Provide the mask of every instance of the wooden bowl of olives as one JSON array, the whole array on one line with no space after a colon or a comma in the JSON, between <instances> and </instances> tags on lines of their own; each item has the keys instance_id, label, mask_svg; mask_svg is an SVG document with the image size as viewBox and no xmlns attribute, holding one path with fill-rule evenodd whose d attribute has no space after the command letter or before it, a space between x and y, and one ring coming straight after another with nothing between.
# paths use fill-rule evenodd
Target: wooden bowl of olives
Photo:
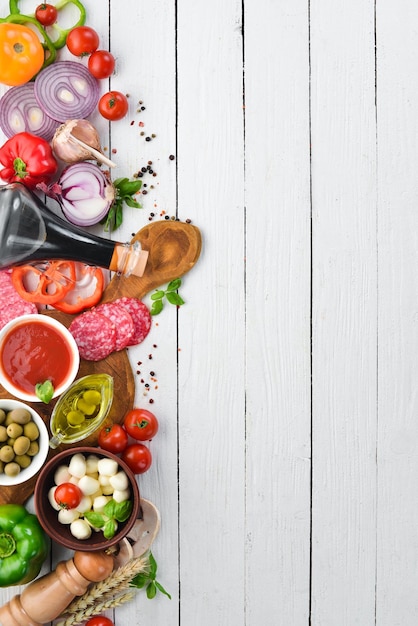
<instances>
[{"instance_id":1,"label":"wooden bowl of olives","mask_svg":"<svg viewBox=\"0 0 418 626\"><path fill-rule=\"evenodd\" d=\"M41 416L29 405L21 401L10 399L0 399L0 486L10 486L20 484L28 480L38 473L46 461L49 449L49 437L47 428Z\"/></svg>"}]
</instances>

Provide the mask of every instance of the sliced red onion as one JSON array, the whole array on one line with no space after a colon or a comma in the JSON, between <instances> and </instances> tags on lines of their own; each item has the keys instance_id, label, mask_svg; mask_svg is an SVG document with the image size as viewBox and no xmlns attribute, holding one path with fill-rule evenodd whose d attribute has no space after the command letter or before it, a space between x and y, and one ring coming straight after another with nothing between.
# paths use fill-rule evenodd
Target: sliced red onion
<instances>
[{"instance_id":1,"label":"sliced red onion","mask_svg":"<svg viewBox=\"0 0 418 626\"><path fill-rule=\"evenodd\" d=\"M47 115L37 102L34 93L34 83L27 83L23 85L12 87L6 91L0 100L0 126L7 139L20 132L28 132L49 141L51 140L59 123Z\"/></svg>"},{"instance_id":2,"label":"sliced red onion","mask_svg":"<svg viewBox=\"0 0 418 626\"><path fill-rule=\"evenodd\" d=\"M59 202L63 212L68 221L79 226L89 226L99 223L107 214L111 205L115 198L115 188L106 175L96 164L87 162L79 162L71 165L64 169L58 181L58 186L54 186L56 190L59 189L59 193L54 195Z\"/></svg>"},{"instance_id":3,"label":"sliced red onion","mask_svg":"<svg viewBox=\"0 0 418 626\"><path fill-rule=\"evenodd\" d=\"M37 75L34 84L34 95L39 105L47 115L61 123L69 119L83 119L92 113L98 102L100 90L98 80L91 75L87 68L80 63L72 61L59 61L48 66Z\"/></svg>"}]
</instances>

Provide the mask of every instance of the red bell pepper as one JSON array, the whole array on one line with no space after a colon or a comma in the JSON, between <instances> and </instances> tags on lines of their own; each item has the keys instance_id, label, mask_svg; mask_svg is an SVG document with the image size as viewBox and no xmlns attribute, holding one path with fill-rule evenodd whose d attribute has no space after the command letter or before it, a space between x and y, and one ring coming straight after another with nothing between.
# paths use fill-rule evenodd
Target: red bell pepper
<instances>
[{"instance_id":1,"label":"red bell pepper","mask_svg":"<svg viewBox=\"0 0 418 626\"><path fill-rule=\"evenodd\" d=\"M102 268L90 266L80 262L75 262L76 278L75 284L71 290L66 293L62 299L53 303L52 307L64 313L73 314L77 314L84 310L92 307L96 305L100 302L104 289L104 276Z\"/></svg>"},{"instance_id":2,"label":"red bell pepper","mask_svg":"<svg viewBox=\"0 0 418 626\"><path fill-rule=\"evenodd\" d=\"M0 178L8 183L15 182L20 182L30 188L35 188L37 184L49 182L57 170L58 164L55 158L51 147L48 142L41 138L26 132L22 132L15 135L6 141L0 149L0 162L4 167L0 171Z\"/></svg>"},{"instance_id":3,"label":"red bell pepper","mask_svg":"<svg viewBox=\"0 0 418 626\"><path fill-rule=\"evenodd\" d=\"M73 289L76 279L75 262L62 260L64 261L51 261L44 264L18 266L13 268L11 277L14 288L24 300L34 303L48 305L62 299L68 292Z\"/></svg>"}]
</instances>

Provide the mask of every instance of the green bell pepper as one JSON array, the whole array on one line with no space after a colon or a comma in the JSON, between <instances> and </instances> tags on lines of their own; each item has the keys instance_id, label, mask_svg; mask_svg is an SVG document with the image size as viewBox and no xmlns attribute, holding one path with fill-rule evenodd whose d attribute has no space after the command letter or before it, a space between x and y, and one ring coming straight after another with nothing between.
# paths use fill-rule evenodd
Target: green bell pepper
<instances>
[{"instance_id":1,"label":"green bell pepper","mask_svg":"<svg viewBox=\"0 0 418 626\"><path fill-rule=\"evenodd\" d=\"M34 579L39 573L48 552L49 542L36 516L28 512L23 505L13 504L0 505L0 587L26 584Z\"/></svg>"}]
</instances>

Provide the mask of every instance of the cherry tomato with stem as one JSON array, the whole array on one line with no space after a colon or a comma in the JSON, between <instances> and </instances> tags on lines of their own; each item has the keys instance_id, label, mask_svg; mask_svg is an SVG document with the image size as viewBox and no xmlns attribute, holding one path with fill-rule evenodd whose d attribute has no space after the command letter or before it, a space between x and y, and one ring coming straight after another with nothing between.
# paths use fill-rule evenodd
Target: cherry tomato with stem
<instances>
[{"instance_id":1,"label":"cherry tomato with stem","mask_svg":"<svg viewBox=\"0 0 418 626\"><path fill-rule=\"evenodd\" d=\"M68 482L60 484L56 488L54 494L54 498L58 505L63 509L73 509L77 507L82 500L83 494L79 487L75 484Z\"/></svg>"},{"instance_id":2,"label":"cherry tomato with stem","mask_svg":"<svg viewBox=\"0 0 418 626\"><path fill-rule=\"evenodd\" d=\"M90 55L98 49L99 43L99 37L96 31L90 27L86 26L80 26L72 29L67 35L66 44L69 51L75 56L80 57Z\"/></svg>"},{"instance_id":3,"label":"cherry tomato with stem","mask_svg":"<svg viewBox=\"0 0 418 626\"><path fill-rule=\"evenodd\" d=\"M98 440L99 446L103 449L113 453L118 454L124 451L128 444L128 435L125 429L119 424L111 424L113 425L105 426L99 433Z\"/></svg>"},{"instance_id":4,"label":"cherry tomato with stem","mask_svg":"<svg viewBox=\"0 0 418 626\"><path fill-rule=\"evenodd\" d=\"M42 3L36 8L35 13L35 17L42 26L52 26L57 20L58 12L55 6L47 3Z\"/></svg>"},{"instance_id":5,"label":"cherry tomato with stem","mask_svg":"<svg viewBox=\"0 0 418 626\"><path fill-rule=\"evenodd\" d=\"M98 105L99 112L106 120L114 121L122 119L127 113L129 107L127 97L119 91L109 91L100 98Z\"/></svg>"},{"instance_id":6,"label":"cherry tomato with stem","mask_svg":"<svg viewBox=\"0 0 418 626\"><path fill-rule=\"evenodd\" d=\"M148 447L140 443L135 443L127 446L127 448L122 452L121 458L128 466L134 474L141 474L146 472L150 467L152 463L152 457L151 452Z\"/></svg>"},{"instance_id":7,"label":"cherry tomato with stem","mask_svg":"<svg viewBox=\"0 0 418 626\"><path fill-rule=\"evenodd\" d=\"M109 618L102 616L95 616L91 618L86 623L86 625L84 626L114 626L114 622L112 622Z\"/></svg>"},{"instance_id":8,"label":"cherry tomato with stem","mask_svg":"<svg viewBox=\"0 0 418 626\"><path fill-rule=\"evenodd\" d=\"M88 69L93 76L98 79L104 79L109 77L113 73L115 66L115 59L111 53L105 50L96 50L89 56L88 63Z\"/></svg>"},{"instance_id":9,"label":"cherry tomato with stem","mask_svg":"<svg viewBox=\"0 0 418 626\"><path fill-rule=\"evenodd\" d=\"M147 441L152 439L157 434L159 426L156 416L148 410L139 408L128 411L124 419L124 428L130 436L136 440L143 441Z\"/></svg>"}]
</instances>

